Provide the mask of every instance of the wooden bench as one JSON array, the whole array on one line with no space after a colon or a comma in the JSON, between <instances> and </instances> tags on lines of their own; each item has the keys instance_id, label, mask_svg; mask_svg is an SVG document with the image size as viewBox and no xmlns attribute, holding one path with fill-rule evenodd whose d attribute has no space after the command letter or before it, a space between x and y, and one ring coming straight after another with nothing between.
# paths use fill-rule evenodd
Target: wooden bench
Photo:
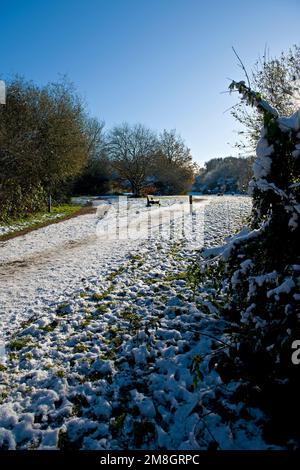
<instances>
[{"instance_id":1,"label":"wooden bench","mask_svg":"<svg viewBox=\"0 0 300 470\"><path fill-rule=\"evenodd\" d=\"M150 207L152 205L156 205L160 206L160 202L157 198L156 200L151 197L147 196L147 207Z\"/></svg>"}]
</instances>

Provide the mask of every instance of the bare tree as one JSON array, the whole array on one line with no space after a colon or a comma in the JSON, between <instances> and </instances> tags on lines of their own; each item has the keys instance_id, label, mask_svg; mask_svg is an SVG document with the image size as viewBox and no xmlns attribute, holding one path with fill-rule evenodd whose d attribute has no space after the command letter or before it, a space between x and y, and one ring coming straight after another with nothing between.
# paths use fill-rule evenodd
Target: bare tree
<instances>
[{"instance_id":1,"label":"bare tree","mask_svg":"<svg viewBox=\"0 0 300 470\"><path fill-rule=\"evenodd\" d=\"M109 156L113 166L117 171L120 177L124 180L128 180L131 186L134 197L139 197L147 176L151 167L152 159L157 149L157 139L155 135L151 130L140 124L132 126L126 123L114 127L108 135L108 148Z\"/></svg>"},{"instance_id":2,"label":"bare tree","mask_svg":"<svg viewBox=\"0 0 300 470\"><path fill-rule=\"evenodd\" d=\"M300 98L300 47L296 45L287 51L287 53L282 52L278 58L271 58L266 50L262 58L257 61L253 69L249 75L245 71L245 68L238 56L239 63L244 70L249 87L256 90L260 96L267 100L270 104L276 108L279 114L289 116L299 108ZM243 98L240 98L239 103L232 108L232 114L245 128L245 132L239 132L247 138L246 142L239 142L235 145L241 150L244 155L255 155L255 149L261 126L263 125L263 115L252 109L248 109Z\"/></svg>"},{"instance_id":3,"label":"bare tree","mask_svg":"<svg viewBox=\"0 0 300 470\"><path fill-rule=\"evenodd\" d=\"M83 170L75 180L73 188L75 194L87 194L98 195L112 190L114 182L114 174L108 157L107 148L107 142L106 137L103 131L104 126L104 122L100 121L96 118L87 118L85 128L85 134L87 135L88 143L88 157L86 165Z\"/></svg>"},{"instance_id":4,"label":"bare tree","mask_svg":"<svg viewBox=\"0 0 300 470\"><path fill-rule=\"evenodd\" d=\"M190 165L192 161L192 157L189 149L180 135L176 133L175 128L168 132L165 128L164 130L159 136L159 151L165 158L169 163L173 163L181 165Z\"/></svg>"},{"instance_id":5,"label":"bare tree","mask_svg":"<svg viewBox=\"0 0 300 470\"><path fill-rule=\"evenodd\" d=\"M158 147L158 151L154 158L152 166L153 168L152 172L155 178L155 184L160 191L170 194L180 194L185 193L190 190L194 180L195 169L190 151L181 137L175 130L168 131L164 130L159 136Z\"/></svg>"},{"instance_id":6,"label":"bare tree","mask_svg":"<svg viewBox=\"0 0 300 470\"><path fill-rule=\"evenodd\" d=\"M92 117L86 119L85 128L85 133L87 137L88 141L88 161L98 160L104 157L106 152L106 144L103 130L105 125L104 121L100 121L96 118Z\"/></svg>"}]
</instances>

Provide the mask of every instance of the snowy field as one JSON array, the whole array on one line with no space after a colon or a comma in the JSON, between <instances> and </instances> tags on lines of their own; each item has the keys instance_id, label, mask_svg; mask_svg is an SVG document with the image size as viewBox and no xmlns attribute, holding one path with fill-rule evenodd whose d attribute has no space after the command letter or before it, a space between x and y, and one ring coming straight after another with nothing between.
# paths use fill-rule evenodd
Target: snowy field
<instances>
[{"instance_id":1,"label":"snowy field","mask_svg":"<svg viewBox=\"0 0 300 470\"><path fill-rule=\"evenodd\" d=\"M243 220L250 214L251 201L248 197L209 197L195 204L193 217L176 199L165 200L162 210L154 209L152 229L149 234L149 213L142 202L124 202L116 208L109 207L108 202L101 203L98 213L82 216L0 243L0 305L2 344L0 355L0 448L8 449L205 449L210 446L225 449L267 449L261 437L261 417L259 411L246 408L243 403L236 405L225 399L237 384L222 384L217 373L209 370L208 363L216 346L215 338L225 342L224 322L213 305L207 299L208 292L200 288L196 297L186 277L187 267L198 257L198 248L218 245L240 228ZM222 406L230 418L226 420L213 404L217 389L222 391ZM172 218L165 217L171 204ZM119 211L116 228L114 209Z\"/></svg>"}]
</instances>

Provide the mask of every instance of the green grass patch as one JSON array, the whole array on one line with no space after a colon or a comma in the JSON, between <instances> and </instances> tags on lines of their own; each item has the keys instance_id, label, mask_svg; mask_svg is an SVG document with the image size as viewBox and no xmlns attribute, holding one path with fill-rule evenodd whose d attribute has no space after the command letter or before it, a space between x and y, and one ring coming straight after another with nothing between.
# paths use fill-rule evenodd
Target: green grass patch
<instances>
[{"instance_id":1,"label":"green grass patch","mask_svg":"<svg viewBox=\"0 0 300 470\"><path fill-rule=\"evenodd\" d=\"M10 341L9 346L10 349L15 351L19 351L28 346L32 344L31 342L31 338L27 336L23 336L25 337L16 338Z\"/></svg>"},{"instance_id":2,"label":"green grass patch","mask_svg":"<svg viewBox=\"0 0 300 470\"><path fill-rule=\"evenodd\" d=\"M26 353L24 356L26 360L30 360L34 358L33 357L32 353L28 352L30 353Z\"/></svg>"},{"instance_id":3,"label":"green grass patch","mask_svg":"<svg viewBox=\"0 0 300 470\"><path fill-rule=\"evenodd\" d=\"M84 320L80 323L80 326L84 328L90 325L91 321L91 320L92 319L88 318Z\"/></svg>"},{"instance_id":4,"label":"green grass patch","mask_svg":"<svg viewBox=\"0 0 300 470\"><path fill-rule=\"evenodd\" d=\"M150 285L158 283L162 281L162 278L158 277L156 278L151 277L143 279L143 282L148 285Z\"/></svg>"},{"instance_id":5,"label":"green grass patch","mask_svg":"<svg viewBox=\"0 0 300 470\"><path fill-rule=\"evenodd\" d=\"M105 313L109 310L108 309L107 305L103 304L101 306L100 304L97 308L97 313Z\"/></svg>"},{"instance_id":6,"label":"green grass patch","mask_svg":"<svg viewBox=\"0 0 300 470\"><path fill-rule=\"evenodd\" d=\"M10 219L3 224L4 227L12 227L12 230L16 225L18 230L29 227L33 228L53 219L57 220L57 219L71 215L80 210L82 206L69 204L65 204L63 205L53 206L50 213L43 211L28 215L24 217L18 218Z\"/></svg>"},{"instance_id":7,"label":"green grass patch","mask_svg":"<svg viewBox=\"0 0 300 470\"><path fill-rule=\"evenodd\" d=\"M112 419L110 423L110 429L113 436L113 437L117 437L121 433L126 415L126 413L121 413L121 414L113 418Z\"/></svg>"},{"instance_id":8,"label":"green grass patch","mask_svg":"<svg viewBox=\"0 0 300 470\"><path fill-rule=\"evenodd\" d=\"M94 301L99 301L103 299L103 293L94 293L91 298Z\"/></svg>"},{"instance_id":9,"label":"green grass patch","mask_svg":"<svg viewBox=\"0 0 300 470\"><path fill-rule=\"evenodd\" d=\"M58 326L58 323L55 319L54 321L47 325L41 328L41 330L46 332L50 332L54 331L57 326Z\"/></svg>"},{"instance_id":10,"label":"green grass patch","mask_svg":"<svg viewBox=\"0 0 300 470\"><path fill-rule=\"evenodd\" d=\"M125 269L125 268L126 267L122 266L117 270L112 272L107 276L107 280L111 282L112 281L119 275L123 273Z\"/></svg>"},{"instance_id":11,"label":"green grass patch","mask_svg":"<svg viewBox=\"0 0 300 470\"><path fill-rule=\"evenodd\" d=\"M186 280L187 278L187 273L185 272L181 272L177 273L168 275L163 278L163 281L168 282L170 282L178 280Z\"/></svg>"},{"instance_id":12,"label":"green grass patch","mask_svg":"<svg viewBox=\"0 0 300 470\"><path fill-rule=\"evenodd\" d=\"M130 322L130 323L139 322L140 324L141 319L139 315L134 313L130 310L125 310L119 314L123 319Z\"/></svg>"},{"instance_id":13,"label":"green grass patch","mask_svg":"<svg viewBox=\"0 0 300 470\"><path fill-rule=\"evenodd\" d=\"M82 353L87 351L88 349L88 348L85 344L81 343L80 343L76 345L75 344L74 351L74 352L78 353Z\"/></svg>"},{"instance_id":14,"label":"green grass patch","mask_svg":"<svg viewBox=\"0 0 300 470\"><path fill-rule=\"evenodd\" d=\"M0 226L6 228L6 232L0 235L0 240L7 240L30 232L37 229L80 215L86 214L94 212L94 208L88 207L83 207L79 205L65 204L66 205L54 206L51 212L39 212L25 216L27 217L10 219L0 222Z\"/></svg>"},{"instance_id":15,"label":"green grass patch","mask_svg":"<svg viewBox=\"0 0 300 470\"><path fill-rule=\"evenodd\" d=\"M111 287L110 287L101 293L95 293L91 296L91 300L96 301L102 301L104 299L112 292L113 288Z\"/></svg>"},{"instance_id":16,"label":"green grass patch","mask_svg":"<svg viewBox=\"0 0 300 470\"><path fill-rule=\"evenodd\" d=\"M65 371L61 370L57 370L59 371L56 371L55 375L59 378L64 378L66 375Z\"/></svg>"},{"instance_id":17,"label":"green grass patch","mask_svg":"<svg viewBox=\"0 0 300 470\"><path fill-rule=\"evenodd\" d=\"M0 403L1 403L9 396L8 392L4 392L0 393Z\"/></svg>"},{"instance_id":18,"label":"green grass patch","mask_svg":"<svg viewBox=\"0 0 300 470\"><path fill-rule=\"evenodd\" d=\"M107 360L115 360L116 358L116 352L113 348L111 349L110 350L105 352L100 355L100 359Z\"/></svg>"},{"instance_id":19,"label":"green grass patch","mask_svg":"<svg viewBox=\"0 0 300 470\"><path fill-rule=\"evenodd\" d=\"M62 303L58 305L56 309L56 313L59 315L63 315L69 313L70 307L71 306L67 303Z\"/></svg>"},{"instance_id":20,"label":"green grass patch","mask_svg":"<svg viewBox=\"0 0 300 470\"><path fill-rule=\"evenodd\" d=\"M8 355L9 360L12 361L16 360L18 357L18 355L17 354L13 352L9 352Z\"/></svg>"}]
</instances>

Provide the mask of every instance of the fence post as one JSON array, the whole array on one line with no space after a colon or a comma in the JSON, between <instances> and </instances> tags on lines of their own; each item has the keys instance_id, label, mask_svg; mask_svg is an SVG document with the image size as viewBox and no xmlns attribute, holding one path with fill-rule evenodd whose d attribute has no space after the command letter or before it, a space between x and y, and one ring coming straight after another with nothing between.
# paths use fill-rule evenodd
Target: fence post
<instances>
[{"instance_id":1,"label":"fence post","mask_svg":"<svg viewBox=\"0 0 300 470\"><path fill-rule=\"evenodd\" d=\"M192 214L193 206L193 196L191 195L189 195L189 200L190 210L190 214Z\"/></svg>"}]
</instances>

